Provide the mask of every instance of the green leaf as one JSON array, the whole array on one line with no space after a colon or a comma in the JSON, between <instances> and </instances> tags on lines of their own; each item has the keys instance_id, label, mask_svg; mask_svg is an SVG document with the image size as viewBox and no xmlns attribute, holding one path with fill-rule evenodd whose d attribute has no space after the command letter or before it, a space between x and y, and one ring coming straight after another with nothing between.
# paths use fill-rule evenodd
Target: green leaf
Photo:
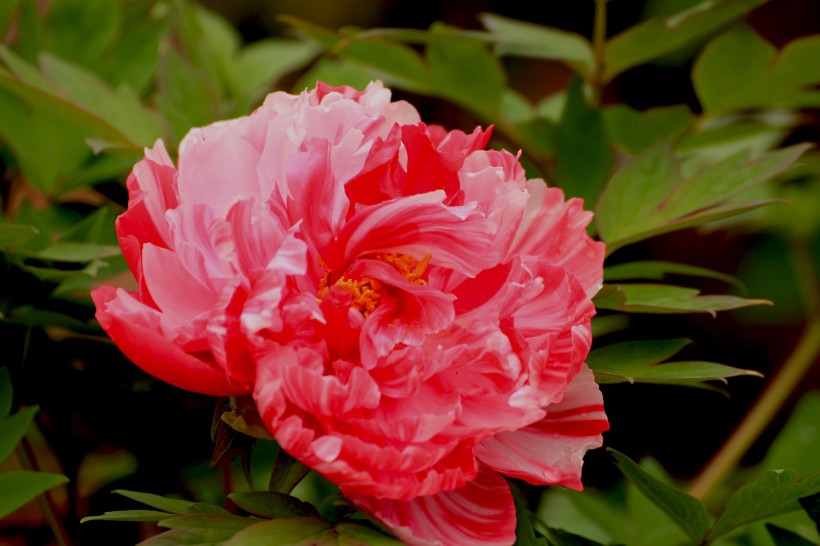
<instances>
[{"instance_id":1,"label":"green leaf","mask_svg":"<svg viewBox=\"0 0 820 546\"><path fill-rule=\"evenodd\" d=\"M816 494L799 499L799 503L816 525L817 526L817 530L820 534L820 494Z\"/></svg>"},{"instance_id":2,"label":"green leaf","mask_svg":"<svg viewBox=\"0 0 820 546\"><path fill-rule=\"evenodd\" d=\"M231 535L258 522L258 518L250 518L230 514L226 513L199 513L188 515L184 515L172 516L162 520L158 524L159 526L171 529L210 529L219 530L227 532Z\"/></svg>"},{"instance_id":3,"label":"green leaf","mask_svg":"<svg viewBox=\"0 0 820 546\"><path fill-rule=\"evenodd\" d=\"M618 74L629 68L651 61L705 37L733 21L767 0L704 0L694 7L670 16L653 17L615 36L607 41L605 51L605 72L604 77L607 82ZM727 57L727 59L742 59L743 57Z\"/></svg>"},{"instance_id":4,"label":"green leaf","mask_svg":"<svg viewBox=\"0 0 820 546\"><path fill-rule=\"evenodd\" d=\"M4 419L0 417L0 463L6 460L12 453L14 449L24 436L33 421L34 417L39 410L39 406L31 406L22 409L16 414Z\"/></svg>"},{"instance_id":5,"label":"green leaf","mask_svg":"<svg viewBox=\"0 0 820 546\"><path fill-rule=\"evenodd\" d=\"M744 154L737 154L683 179L679 174L680 168L671 150L666 145L657 145L634 157L612 178L598 203L596 219L599 233L606 243L608 253L628 244L660 234L701 224L740 213L767 204L772 201L731 201L734 197L759 185L791 166L805 150L806 146L796 146L769 153L753 159L747 159Z\"/></svg>"},{"instance_id":6,"label":"green leaf","mask_svg":"<svg viewBox=\"0 0 820 546\"><path fill-rule=\"evenodd\" d=\"M522 497L520 492L514 484L510 484L510 489L513 495L514 503L516 514L516 539L515 546L551 546L549 541L545 538L537 535L532 523L530 514L525 501Z\"/></svg>"},{"instance_id":7,"label":"green leaf","mask_svg":"<svg viewBox=\"0 0 820 546\"><path fill-rule=\"evenodd\" d=\"M310 471L310 468L291 456L284 450L280 447L275 456L272 467L269 485L269 490L285 494L289 494Z\"/></svg>"},{"instance_id":8,"label":"green leaf","mask_svg":"<svg viewBox=\"0 0 820 546\"><path fill-rule=\"evenodd\" d=\"M547 533L553 546L604 546L600 543L579 535L574 534L564 530L551 528L547 530Z\"/></svg>"},{"instance_id":9,"label":"green leaf","mask_svg":"<svg viewBox=\"0 0 820 546\"><path fill-rule=\"evenodd\" d=\"M272 544L283 545L295 545L336 546L336 534L328 521L318 518L304 518L276 519L257 523L242 530L223 546L268 546Z\"/></svg>"},{"instance_id":10,"label":"green leaf","mask_svg":"<svg viewBox=\"0 0 820 546\"><path fill-rule=\"evenodd\" d=\"M276 39L266 39L249 45L238 52L235 60L230 64L232 89L234 96L239 97L250 106L255 105L265 92L269 90L273 83L285 75L302 67L317 55L316 47L308 43L294 40Z\"/></svg>"},{"instance_id":11,"label":"green leaf","mask_svg":"<svg viewBox=\"0 0 820 546\"><path fill-rule=\"evenodd\" d=\"M0 319L6 322L32 327L61 326L79 332L83 332L98 335L104 333L98 325L85 322L71 315L47 309L43 309L32 305L23 305L14 308L4 314L0 314Z\"/></svg>"},{"instance_id":12,"label":"green leaf","mask_svg":"<svg viewBox=\"0 0 820 546\"><path fill-rule=\"evenodd\" d=\"M335 529L338 534L337 543L340 546L401 546L403 543L379 531L365 525L354 524L350 523L341 523L336 525Z\"/></svg>"},{"instance_id":13,"label":"green leaf","mask_svg":"<svg viewBox=\"0 0 820 546\"><path fill-rule=\"evenodd\" d=\"M182 529L174 529L155 536L138 544L137 546L223 546L230 539L234 536L234 532L230 530L205 528L194 528L190 529L184 528Z\"/></svg>"},{"instance_id":14,"label":"green leaf","mask_svg":"<svg viewBox=\"0 0 820 546\"><path fill-rule=\"evenodd\" d=\"M234 493L228 496L236 505L250 513L264 518L283 518L305 516L319 516L318 512L314 506L289 495L273 491L253 491L255 492Z\"/></svg>"},{"instance_id":15,"label":"green leaf","mask_svg":"<svg viewBox=\"0 0 820 546\"><path fill-rule=\"evenodd\" d=\"M709 540L713 540L743 525L757 520L800 509L799 499L820 493L820 472L815 472L799 480L796 470L786 470L774 470L764 473L756 481L741 488L731 496L724 511L715 523L708 535Z\"/></svg>"},{"instance_id":16,"label":"green leaf","mask_svg":"<svg viewBox=\"0 0 820 546\"><path fill-rule=\"evenodd\" d=\"M626 381L631 382L689 385L695 382L718 380L741 375L762 376L757 372L709 362L693 362L687 361L659 364L682 349L690 341L683 339L669 339L667 340L635 341L616 343L590 352L587 359L588 366L595 372L596 380L599 384L617 383Z\"/></svg>"},{"instance_id":17,"label":"green leaf","mask_svg":"<svg viewBox=\"0 0 820 546\"><path fill-rule=\"evenodd\" d=\"M43 249L31 254L39 259L63 262L87 262L92 260L106 258L120 255L121 251L118 246L68 241L55 243Z\"/></svg>"},{"instance_id":18,"label":"green leaf","mask_svg":"<svg viewBox=\"0 0 820 546\"><path fill-rule=\"evenodd\" d=\"M486 13L479 16L485 27L489 29L495 40L495 52L501 56L514 56L563 61L582 75L590 75L594 63L592 47L588 40L581 35L561 30L512 19L492 14Z\"/></svg>"},{"instance_id":19,"label":"green leaf","mask_svg":"<svg viewBox=\"0 0 820 546\"><path fill-rule=\"evenodd\" d=\"M47 50L58 53L67 60L92 68L106 49L115 39L120 29L121 11L121 3L108 0L61 0L50 7L46 21L47 27L44 37L48 40Z\"/></svg>"},{"instance_id":20,"label":"green leaf","mask_svg":"<svg viewBox=\"0 0 820 546\"><path fill-rule=\"evenodd\" d=\"M3 3L0 3L0 37L4 37L8 25L17 10L20 0L9 0Z\"/></svg>"},{"instance_id":21,"label":"green leaf","mask_svg":"<svg viewBox=\"0 0 820 546\"><path fill-rule=\"evenodd\" d=\"M817 546L816 543L810 541L797 534L772 524L767 523L766 528L771 537L774 542L775 546Z\"/></svg>"},{"instance_id":22,"label":"green leaf","mask_svg":"<svg viewBox=\"0 0 820 546\"><path fill-rule=\"evenodd\" d=\"M684 264L660 261L633 261L604 268L604 281L612 281L638 279L661 280L668 274L694 276L716 279L742 289L744 285L735 277L708 269Z\"/></svg>"},{"instance_id":23,"label":"green leaf","mask_svg":"<svg viewBox=\"0 0 820 546\"><path fill-rule=\"evenodd\" d=\"M151 510L124 510L120 511L105 512L103 515L85 517L80 521L83 523L90 521L129 521L158 522L167 519L172 515L166 512Z\"/></svg>"},{"instance_id":24,"label":"green leaf","mask_svg":"<svg viewBox=\"0 0 820 546\"><path fill-rule=\"evenodd\" d=\"M156 104L170 125L175 142L179 143L191 128L209 124L216 119L219 99L219 92L213 81L209 80L205 74L180 57L174 49L168 48L161 58L158 70Z\"/></svg>"},{"instance_id":25,"label":"green leaf","mask_svg":"<svg viewBox=\"0 0 820 546\"><path fill-rule=\"evenodd\" d=\"M49 473L20 470L0 473L0 491L4 491L0 498L0 518L4 517L32 500L42 493L54 487L68 482L68 478L62 475Z\"/></svg>"},{"instance_id":26,"label":"green leaf","mask_svg":"<svg viewBox=\"0 0 820 546\"><path fill-rule=\"evenodd\" d=\"M113 492L154 508L175 514L228 514L228 511L221 507L215 505L177 499L172 499L153 494L147 493L124 490L114 490Z\"/></svg>"},{"instance_id":27,"label":"green leaf","mask_svg":"<svg viewBox=\"0 0 820 546\"><path fill-rule=\"evenodd\" d=\"M760 466L767 469L776 468L787 468L794 469L803 474L807 474L817 469L817 455L820 451L820 424L818 424L818 415L820 415L820 392L810 391L801 398L784 427L778 435Z\"/></svg>"},{"instance_id":28,"label":"green leaf","mask_svg":"<svg viewBox=\"0 0 820 546\"><path fill-rule=\"evenodd\" d=\"M606 130L612 141L630 153L637 153L659 142L673 142L693 123L694 117L689 108L683 105L655 108L639 112L625 105L617 104L605 108L603 114Z\"/></svg>"},{"instance_id":29,"label":"green leaf","mask_svg":"<svg viewBox=\"0 0 820 546\"><path fill-rule=\"evenodd\" d=\"M5 419L10 414L13 403L13 389L7 367L0 367L0 419Z\"/></svg>"},{"instance_id":30,"label":"green leaf","mask_svg":"<svg viewBox=\"0 0 820 546\"><path fill-rule=\"evenodd\" d=\"M38 234L38 230L34 227L30 225L13 224L3 223L0 226L0 249L22 245Z\"/></svg>"},{"instance_id":31,"label":"green leaf","mask_svg":"<svg viewBox=\"0 0 820 546\"><path fill-rule=\"evenodd\" d=\"M596 202L609 176L612 163L612 155L601 112L590 108L584 96L582 81L576 77L570 85L567 101L556 132L554 148L556 167L556 183L571 196L580 197L590 206Z\"/></svg>"},{"instance_id":32,"label":"green leaf","mask_svg":"<svg viewBox=\"0 0 820 546\"><path fill-rule=\"evenodd\" d=\"M706 510L702 503L693 497L664 483L650 475L637 464L624 455L610 448L608 450L616 460L617 465L628 479L649 499L670 516L675 523L686 533L695 544L700 544L709 527L709 523Z\"/></svg>"},{"instance_id":33,"label":"green leaf","mask_svg":"<svg viewBox=\"0 0 820 546\"><path fill-rule=\"evenodd\" d=\"M667 285L653 284L624 284L616 285L608 284L603 287L593 299L597 308L636 313L655 313L659 314L704 312L715 315L717 311L730 310L753 305L772 304L766 300L747 299L728 295L709 295L701 296L699 290L690 288Z\"/></svg>"},{"instance_id":34,"label":"green leaf","mask_svg":"<svg viewBox=\"0 0 820 546\"><path fill-rule=\"evenodd\" d=\"M715 39L704 50L693 69L693 79L698 96L705 110L709 112L717 112L778 106L801 107L820 107L820 93L810 88L820 83L820 72L809 59L813 59L820 55L820 36L812 36L793 41L778 53L777 49L748 27L737 27Z\"/></svg>"}]
</instances>

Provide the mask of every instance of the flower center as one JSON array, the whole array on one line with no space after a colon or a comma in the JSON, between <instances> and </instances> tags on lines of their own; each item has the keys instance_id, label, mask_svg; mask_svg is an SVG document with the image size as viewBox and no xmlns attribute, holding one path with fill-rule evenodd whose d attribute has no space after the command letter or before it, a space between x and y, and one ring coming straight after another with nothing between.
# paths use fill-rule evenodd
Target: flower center
<instances>
[{"instance_id":1,"label":"flower center","mask_svg":"<svg viewBox=\"0 0 820 546\"><path fill-rule=\"evenodd\" d=\"M374 311L380 302L382 297L383 286L378 280L366 277L356 280L343 274L333 285L338 287L352 296L351 306L361 312L363 316L367 317ZM410 282L419 285L425 285L426 281L421 278L428 266L431 256L427 255L421 260L417 260L408 255L393 253L376 255L377 259L391 265ZM328 270L326 274L320 279L317 293L319 301L326 296L331 287L332 271Z\"/></svg>"}]
</instances>

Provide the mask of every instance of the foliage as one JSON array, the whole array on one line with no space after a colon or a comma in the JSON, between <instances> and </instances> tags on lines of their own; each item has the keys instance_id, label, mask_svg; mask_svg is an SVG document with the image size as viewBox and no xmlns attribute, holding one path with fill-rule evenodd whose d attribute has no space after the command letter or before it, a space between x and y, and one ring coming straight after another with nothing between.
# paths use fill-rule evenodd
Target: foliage
<instances>
[{"instance_id":1,"label":"foliage","mask_svg":"<svg viewBox=\"0 0 820 546\"><path fill-rule=\"evenodd\" d=\"M688 263L656 248L693 228L766 229L766 236L797 252L794 267L777 260L775 274L796 278L782 285L801 287L796 320L817 323L820 313L814 289L820 200L820 156L793 133L820 104L820 36L801 37L778 49L743 20L766 0L690 1L649 15L619 34L597 42L577 33L492 14L480 14L481 31L435 23L428 30L344 27L338 31L290 16L281 18L300 39L271 37L246 45L231 23L189 0L57 0L44 10L33 0L0 2L0 162L3 166L0 230L0 332L21 362L6 362L15 378L38 376L45 364L28 361L32 336L59 350L67 346L78 353L56 365L83 367L87 355L108 349L87 293L93 284L127 271L113 228L126 202L125 179L141 149L162 137L173 154L189 128L251 112L268 91L294 83L295 91L318 80L359 86L376 77L399 91L446 102L472 121L494 126L496 143L522 150L531 177L542 177L595 210L595 233L607 246L606 282L595 299L601 333L588 360L599 384L640 383L711 388L709 382L762 374L754 362L736 366L695 359L667 360L690 349L679 331L653 340L631 326L649 314L661 322L665 315L711 314L770 303L756 288L762 267L773 267L766 253L745 279ZM727 544L730 536L780 545L816 543L818 479L817 463L806 454L817 453L816 395L809 395L750 480L723 500L704 503L678 489L651 461L640 464L612 451L627 480L609 494L549 493L531 521L526 485L516 483L519 545L605 544ZM229 469L232 456L242 456L247 477L276 470L261 486L272 491L234 491L225 505L238 507L239 516L219 505L225 497L199 502L119 490L120 495L150 507L87 516L84 521L152 521L167 530L142 544L192 544L392 544L396 542L312 476L297 486L307 471L280 451L260 453L264 437L233 400L226 413L217 405L214 463ZM638 67L694 51L691 78L698 105L659 103L645 110L601 99L603 89ZM0 472L0 518L79 473L80 456L66 464L66 476L25 470ZM18 386L27 404L13 414L11 385L4 367L0 374L0 462L8 459L31 426L40 400L36 385ZM532 61L561 64L572 76L560 91L536 97L510 69ZM157 389L143 380L123 379L129 392ZM543 522L547 507L559 507L565 523ZM740 473L724 478L738 487ZM178 427L168 418L154 426ZM52 440L68 433L51 430Z\"/></svg>"}]
</instances>

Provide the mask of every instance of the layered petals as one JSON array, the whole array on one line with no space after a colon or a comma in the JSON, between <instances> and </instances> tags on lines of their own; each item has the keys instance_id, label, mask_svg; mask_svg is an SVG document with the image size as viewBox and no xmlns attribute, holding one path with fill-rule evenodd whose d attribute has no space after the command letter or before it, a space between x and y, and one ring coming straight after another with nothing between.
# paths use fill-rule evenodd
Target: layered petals
<instances>
[{"instance_id":1,"label":"layered petals","mask_svg":"<svg viewBox=\"0 0 820 546\"><path fill-rule=\"evenodd\" d=\"M411 545L512 544L515 539L515 508L504 474L538 484L559 484L579 489L583 454L599 445L607 424L599 390L584 362L591 345L592 296L601 285L604 247L585 232L591 218L577 198L565 202L563 192L527 177L517 154L484 149L492 130L454 131L424 124L409 103L391 101L390 91L376 81L363 90L322 84L298 94L273 93L250 115L192 130L181 142L177 168L160 141L135 166L128 180L129 208L116 222L120 245L139 286L136 293L104 286L93 291L99 322L126 355L147 372L178 387L215 396L252 394L262 423L286 452L340 486L343 493Z\"/></svg>"},{"instance_id":2,"label":"layered petals","mask_svg":"<svg viewBox=\"0 0 820 546\"><path fill-rule=\"evenodd\" d=\"M515 542L515 511L512 494L506 481L497 473L483 466L472 481L463 487L452 491L445 491L432 495L418 497L409 501L401 501L368 497L348 493L342 489L358 507L383 523L404 542L411 546L445 546L456 545L509 546Z\"/></svg>"}]
</instances>

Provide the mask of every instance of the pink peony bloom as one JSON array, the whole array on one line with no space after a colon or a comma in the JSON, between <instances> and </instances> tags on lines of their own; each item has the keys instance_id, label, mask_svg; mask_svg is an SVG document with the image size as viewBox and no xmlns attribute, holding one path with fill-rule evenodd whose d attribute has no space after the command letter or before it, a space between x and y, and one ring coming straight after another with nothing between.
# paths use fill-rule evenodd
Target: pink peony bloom
<instances>
[{"instance_id":1,"label":"pink peony bloom","mask_svg":"<svg viewBox=\"0 0 820 546\"><path fill-rule=\"evenodd\" d=\"M410 104L390 101L390 92L375 82L362 91L321 85L297 96L275 92L250 116L192 130L182 142L176 169L160 141L135 167L128 181L130 207L116 223L121 245L141 289L135 293L103 286L93 293L99 321L127 356L149 373L178 387L212 395L253 394L266 427L286 451L340 486L344 495L411 545L513 544L516 512L504 474L534 484L558 484L578 489L585 450L600 446L608 425L599 390L584 362L591 343L592 296L601 284L603 247L585 234L592 215L540 180L527 180L517 157L503 151L485 151L490 130L466 133L424 125Z\"/></svg>"}]
</instances>

